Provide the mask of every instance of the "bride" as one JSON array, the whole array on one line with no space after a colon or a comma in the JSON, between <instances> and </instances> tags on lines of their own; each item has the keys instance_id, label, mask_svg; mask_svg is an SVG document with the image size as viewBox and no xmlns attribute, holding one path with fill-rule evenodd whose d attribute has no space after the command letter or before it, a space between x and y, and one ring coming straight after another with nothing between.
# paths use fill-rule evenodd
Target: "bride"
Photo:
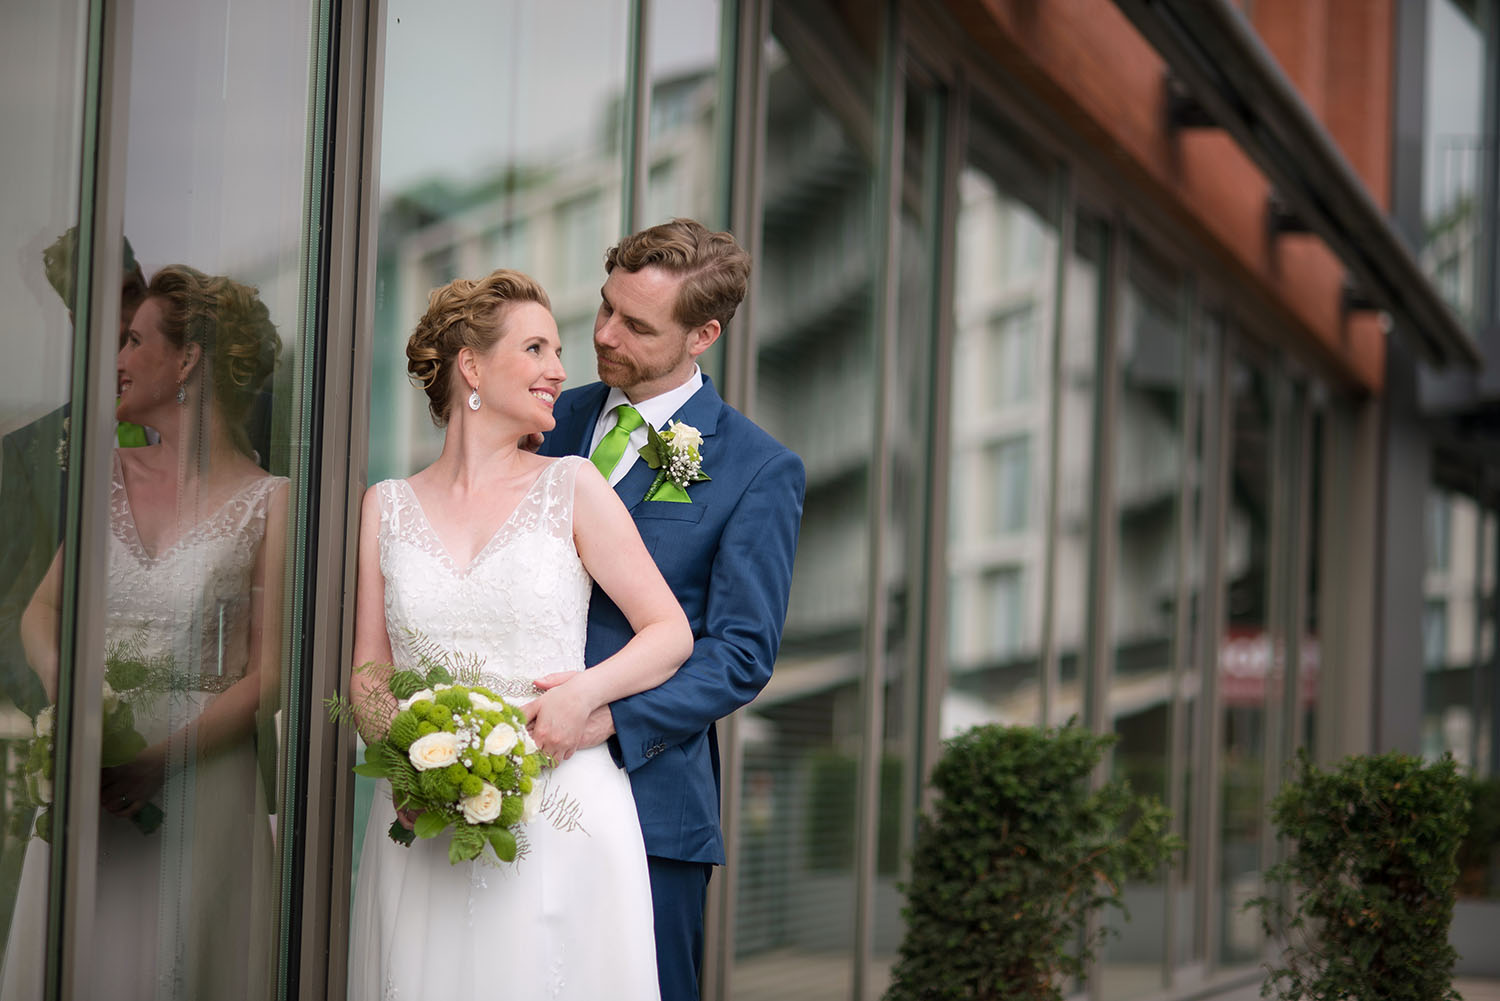
<instances>
[{"instance_id":1,"label":"bride","mask_svg":"<svg viewBox=\"0 0 1500 1001\"><path fill-rule=\"evenodd\" d=\"M655 999L658 994L650 892L642 837L628 780L604 746L578 749L586 720L595 708L666 681L691 651L692 637L685 616L652 561L623 504L588 460L577 457L546 459L517 447L523 437L553 428L552 405L565 378L557 329L545 291L524 274L501 269L478 281L457 280L435 291L407 347L408 371L426 390L433 420L447 432L437 461L406 480L381 481L366 492L361 512L353 663L415 667L418 642L481 658L487 679L505 697L525 702L535 743L561 763L547 774L542 798L577 803L576 823L561 826L541 816L523 827L529 851L513 866L482 859L452 866L442 837L399 847L385 833L399 815L383 780L370 814L358 875L351 932L350 999L368 1001L465 996L475 991L518 998ZM584 671L584 642L591 577L622 607L636 635L618 654ZM393 698L376 672L356 670L351 687L355 705ZM380 723L368 712L359 722L367 736L376 736Z\"/></svg>"},{"instance_id":2,"label":"bride","mask_svg":"<svg viewBox=\"0 0 1500 1001\"><path fill-rule=\"evenodd\" d=\"M130 761L102 769L92 959L77 996L120 998L262 998L271 996L275 874L266 790L257 767L255 737L268 741L278 682L288 481L258 467L243 428L246 414L275 364L281 344L267 308L252 287L177 264L154 275L117 354L118 418L157 429L157 444L116 450L112 456L106 636L118 698L130 705L142 748ZM40 998L43 987L49 846L39 838L28 845L0 986L0 1000ZM59 676L62 558L59 552L22 619L22 641L50 699L56 700ZM134 682L116 670L134 662Z\"/></svg>"}]
</instances>

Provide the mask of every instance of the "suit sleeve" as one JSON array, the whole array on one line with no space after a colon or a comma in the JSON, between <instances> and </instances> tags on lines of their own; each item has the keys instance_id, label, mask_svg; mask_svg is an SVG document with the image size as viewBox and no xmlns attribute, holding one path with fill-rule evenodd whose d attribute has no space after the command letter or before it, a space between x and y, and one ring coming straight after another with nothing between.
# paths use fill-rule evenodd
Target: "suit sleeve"
<instances>
[{"instance_id":1,"label":"suit sleeve","mask_svg":"<svg viewBox=\"0 0 1500 1001\"><path fill-rule=\"evenodd\" d=\"M658 687L615 702L611 706L622 763L632 772L661 750L685 742L754 699L770 679L785 621L805 488L804 464L793 452L780 450L752 478L727 521L712 561L702 627L690 657L670 679Z\"/></svg>"}]
</instances>

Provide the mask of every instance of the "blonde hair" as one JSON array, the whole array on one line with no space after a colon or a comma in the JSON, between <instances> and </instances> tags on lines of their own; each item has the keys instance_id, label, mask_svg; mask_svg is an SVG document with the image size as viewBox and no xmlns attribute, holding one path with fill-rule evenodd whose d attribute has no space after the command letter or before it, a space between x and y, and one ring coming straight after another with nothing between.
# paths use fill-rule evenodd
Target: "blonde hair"
<instances>
[{"instance_id":1,"label":"blonde hair","mask_svg":"<svg viewBox=\"0 0 1500 1001\"><path fill-rule=\"evenodd\" d=\"M431 292L427 309L407 343L408 374L428 394L430 414L438 427L445 427L451 414L455 388L455 362L458 354L465 346L481 354L490 350L502 337L506 307L517 303L534 302L551 311L550 300L541 285L527 275L514 270L500 269L481 279L457 279Z\"/></svg>"},{"instance_id":2,"label":"blonde hair","mask_svg":"<svg viewBox=\"0 0 1500 1001\"><path fill-rule=\"evenodd\" d=\"M207 397L219 410L237 447L247 455L252 452L244 426L246 415L265 381L277 364L282 342L265 304L259 299L257 289L224 276L207 275L185 265L169 265L154 274L143 298L157 300L162 306L161 329L166 338L179 349L192 342L202 348Z\"/></svg>"}]
</instances>

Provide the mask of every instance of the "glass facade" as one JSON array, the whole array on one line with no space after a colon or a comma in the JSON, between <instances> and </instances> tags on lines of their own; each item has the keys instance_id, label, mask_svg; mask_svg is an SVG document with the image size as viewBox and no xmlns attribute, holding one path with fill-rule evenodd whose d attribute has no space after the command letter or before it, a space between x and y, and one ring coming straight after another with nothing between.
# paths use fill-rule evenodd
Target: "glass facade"
<instances>
[{"instance_id":1,"label":"glass facade","mask_svg":"<svg viewBox=\"0 0 1500 1001\"><path fill-rule=\"evenodd\" d=\"M345 771L356 739L328 723L319 703L347 682L351 554L362 486L429 464L442 440L405 372L404 342L436 285L506 266L532 273L550 292L572 386L593 381L592 328L605 249L625 232L681 214L734 230L756 258L749 300L703 366L727 398L802 457L809 478L790 609L773 679L758 699L721 726L728 867L712 877L708 997L820 1001L882 994L902 936L901 892L928 771L946 738L976 724L1080 724L1119 738L1103 770L1167 802L1187 849L1160 872L1129 884L1109 942L1078 990L1111 1001L1254 980L1266 943L1257 918L1242 910L1279 854L1267 806L1296 747L1337 751L1341 705L1368 680L1343 554L1366 544L1344 512L1357 397L1310 359L1286 361L1275 316L1199 254L1198 238L1141 208L1128 184L1077 152L1076 138L971 62L935 57L951 42L920 4L781 0L384 3L368 26L337 0L129 4L20 2L0 12L0 75L27 99L0 108L9 196L0 207L12 364L0 372L0 508L11 516L0 569L0 749L6 765L0 832L1 997L90 997L92 970L79 946L118 924L139 996L342 996L347 903L372 788ZM1491 488L1436 471L1427 521L1422 749L1484 767L1494 756L1495 589L1500 511ZM1450 286L1437 252L1475 183L1431 188L1429 250L1436 279L1462 310L1479 285L1462 270ZM1467 49L1491 5L1431 0L1429 44ZM1435 114L1428 146L1442 175L1448 131Z\"/></svg>"}]
</instances>

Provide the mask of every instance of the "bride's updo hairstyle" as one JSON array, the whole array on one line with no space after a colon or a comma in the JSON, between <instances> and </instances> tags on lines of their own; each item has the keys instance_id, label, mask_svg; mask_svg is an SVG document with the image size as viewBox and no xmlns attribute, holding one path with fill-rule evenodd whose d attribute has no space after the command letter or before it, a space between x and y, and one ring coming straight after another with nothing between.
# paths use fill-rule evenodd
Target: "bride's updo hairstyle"
<instances>
[{"instance_id":1,"label":"bride's updo hairstyle","mask_svg":"<svg viewBox=\"0 0 1500 1001\"><path fill-rule=\"evenodd\" d=\"M480 354L487 353L502 338L506 307L518 303L534 302L551 311L550 300L540 284L521 272L502 268L479 280L457 279L431 292L428 307L406 346L408 376L428 394L430 414L438 427L447 426L457 387L456 360L460 349L467 347Z\"/></svg>"},{"instance_id":2,"label":"bride's updo hairstyle","mask_svg":"<svg viewBox=\"0 0 1500 1001\"><path fill-rule=\"evenodd\" d=\"M236 446L248 456L252 451L245 429L245 419L263 384L275 368L282 343L265 304L259 299L257 289L227 277L208 275L184 265L170 265L155 273L147 289L145 298L158 300L162 308L162 333L179 349L192 342L201 346L205 405L217 408Z\"/></svg>"}]
</instances>

